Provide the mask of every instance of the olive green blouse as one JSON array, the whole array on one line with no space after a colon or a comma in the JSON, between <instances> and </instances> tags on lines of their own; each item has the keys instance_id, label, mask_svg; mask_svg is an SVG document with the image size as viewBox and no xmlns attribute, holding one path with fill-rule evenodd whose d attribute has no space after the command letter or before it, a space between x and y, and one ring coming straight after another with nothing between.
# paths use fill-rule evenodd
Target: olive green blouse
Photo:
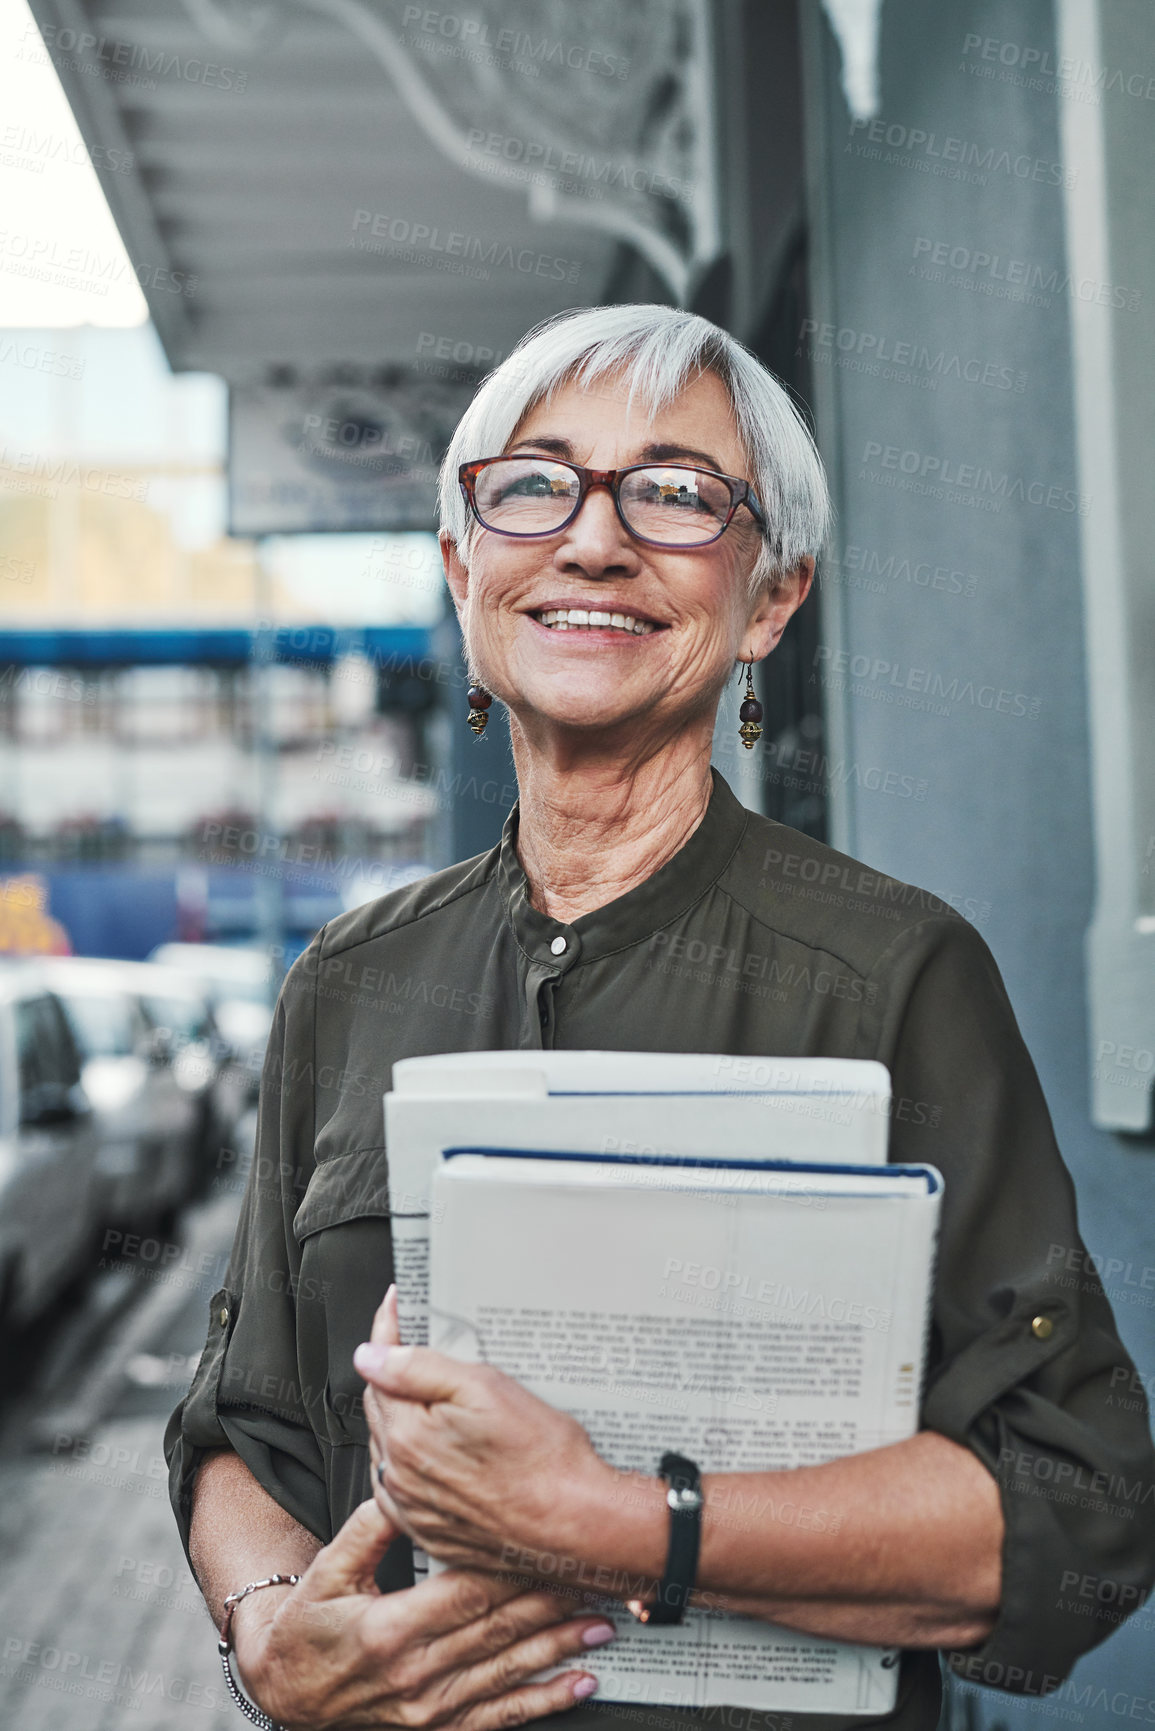
<instances>
[{"instance_id":1,"label":"olive green blouse","mask_svg":"<svg viewBox=\"0 0 1155 1731\"><path fill-rule=\"evenodd\" d=\"M1003 1598L996 1629L980 1648L946 1657L962 1678L1028 1695L1052 1690L1082 1653L1106 1637L1155 1577L1155 1468L1144 1396L1078 1232L1072 1182L1057 1150L1046 1105L993 958L975 929L941 902L742 807L717 772L705 817L677 854L639 887L566 926L534 909L516 850L516 805L495 848L344 915L325 927L289 972L279 1001L262 1082L257 1144L224 1287L212 1297L205 1353L166 1434L173 1504L186 1546L192 1485L202 1451L231 1446L276 1501L325 1542L370 1491L366 1425L352 1357L393 1274L382 1102L396 1059L453 1050L566 1048L711 1052L751 1057L828 1055L881 1060L892 1072L891 1160L935 1164L946 1183L922 1424L972 1449L998 1480L1006 1521ZM666 1731L711 1720L752 1731L781 1731L781 1717L720 1709L698 1714L597 1704L564 1714L564 1725ZM898 1707L886 1726L933 1731L941 1700L938 1656L904 1654ZM1118 1583L1109 1603L1069 1590L1086 1576ZM395 1543L379 1581L401 1585L410 1560ZM794 1730L863 1723L793 1715Z\"/></svg>"}]
</instances>

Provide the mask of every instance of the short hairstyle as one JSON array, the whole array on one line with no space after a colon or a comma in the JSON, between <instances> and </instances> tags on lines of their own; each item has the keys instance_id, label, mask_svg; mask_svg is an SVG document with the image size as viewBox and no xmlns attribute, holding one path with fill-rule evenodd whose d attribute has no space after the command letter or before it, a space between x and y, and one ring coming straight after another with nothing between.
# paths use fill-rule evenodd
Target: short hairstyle
<instances>
[{"instance_id":1,"label":"short hairstyle","mask_svg":"<svg viewBox=\"0 0 1155 1731\"><path fill-rule=\"evenodd\" d=\"M529 410L571 380L584 385L622 371L629 383L628 403L638 400L651 415L672 401L701 371L716 374L727 390L750 466L752 482L768 522L750 578L751 594L775 584L807 555L818 555L830 525L831 507L824 470L810 432L785 388L744 345L710 321L684 310L659 304L624 304L566 311L533 328L482 383L454 432L441 469L439 485L440 523L467 559L473 526L458 484L460 464L501 453Z\"/></svg>"}]
</instances>

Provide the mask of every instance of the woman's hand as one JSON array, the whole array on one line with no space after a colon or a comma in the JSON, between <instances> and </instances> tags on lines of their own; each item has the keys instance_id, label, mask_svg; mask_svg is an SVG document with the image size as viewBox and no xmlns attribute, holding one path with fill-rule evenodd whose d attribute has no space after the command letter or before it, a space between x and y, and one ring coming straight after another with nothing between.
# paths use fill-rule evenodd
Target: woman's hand
<instances>
[{"instance_id":1,"label":"woman's hand","mask_svg":"<svg viewBox=\"0 0 1155 1731\"><path fill-rule=\"evenodd\" d=\"M428 1349L399 1346L395 1288L391 1287L375 1317L370 1342L358 1348L353 1361L367 1383L365 1407L370 1429L374 1493L383 1512L432 1555L445 1562L476 1569L510 1568L535 1573L534 1556L543 1553L550 1559L547 1572L566 1578L558 1559L575 1557L578 1539L594 1507L612 1497L616 1474L595 1452L587 1434L575 1420L547 1405L510 1377L492 1367L463 1364Z\"/></svg>"},{"instance_id":2,"label":"woman's hand","mask_svg":"<svg viewBox=\"0 0 1155 1731\"><path fill-rule=\"evenodd\" d=\"M371 1499L358 1507L330 1543L317 1553L296 1587L261 1591L239 1605L234 1621L236 1666L252 1699L279 1724L298 1731L351 1731L355 1727L451 1727L455 1731L492 1731L566 1709L595 1692L596 1680L588 1671L569 1671L545 1683L527 1681L537 1672L612 1639L612 1628L601 1615L573 1618L565 1601L543 1589L529 1592L489 1576L451 1569L416 1587L382 1595L375 1586L374 1571L397 1530Z\"/></svg>"}]
</instances>

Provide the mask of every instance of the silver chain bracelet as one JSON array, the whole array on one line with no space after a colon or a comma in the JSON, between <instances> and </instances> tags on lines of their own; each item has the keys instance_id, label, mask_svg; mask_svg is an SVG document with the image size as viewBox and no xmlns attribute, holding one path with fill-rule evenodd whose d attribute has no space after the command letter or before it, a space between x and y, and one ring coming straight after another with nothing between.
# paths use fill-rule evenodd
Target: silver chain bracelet
<instances>
[{"instance_id":1,"label":"silver chain bracelet","mask_svg":"<svg viewBox=\"0 0 1155 1731\"><path fill-rule=\"evenodd\" d=\"M230 1656L232 1649L231 1626L235 1611L240 1602L250 1594L260 1589L281 1584L296 1585L301 1577L296 1574L275 1574L265 1579L250 1583L237 1592L229 1595L224 1602L224 1615L219 1634L218 1649L229 1694L236 1705L248 1719L262 1731L285 1731L242 1693L231 1671Z\"/></svg>"}]
</instances>

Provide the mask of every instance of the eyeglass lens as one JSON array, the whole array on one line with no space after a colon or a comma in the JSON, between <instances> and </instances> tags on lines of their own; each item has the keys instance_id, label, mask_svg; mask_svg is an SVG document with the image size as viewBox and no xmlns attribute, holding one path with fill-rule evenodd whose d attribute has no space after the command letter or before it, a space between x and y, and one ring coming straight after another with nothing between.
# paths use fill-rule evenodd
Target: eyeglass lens
<instances>
[{"instance_id":1,"label":"eyeglass lens","mask_svg":"<svg viewBox=\"0 0 1155 1731\"><path fill-rule=\"evenodd\" d=\"M620 510L630 529L645 539L687 546L717 538L731 514L731 493L727 482L706 472L683 466L655 465L633 470L619 483ZM579 477L568 464L539 458L510 457L488 464L475 478L476 509L484 525L498 532L527 535L545 534L562 526L573 512L580 493Z\"/></svg>"}]
</instances>

